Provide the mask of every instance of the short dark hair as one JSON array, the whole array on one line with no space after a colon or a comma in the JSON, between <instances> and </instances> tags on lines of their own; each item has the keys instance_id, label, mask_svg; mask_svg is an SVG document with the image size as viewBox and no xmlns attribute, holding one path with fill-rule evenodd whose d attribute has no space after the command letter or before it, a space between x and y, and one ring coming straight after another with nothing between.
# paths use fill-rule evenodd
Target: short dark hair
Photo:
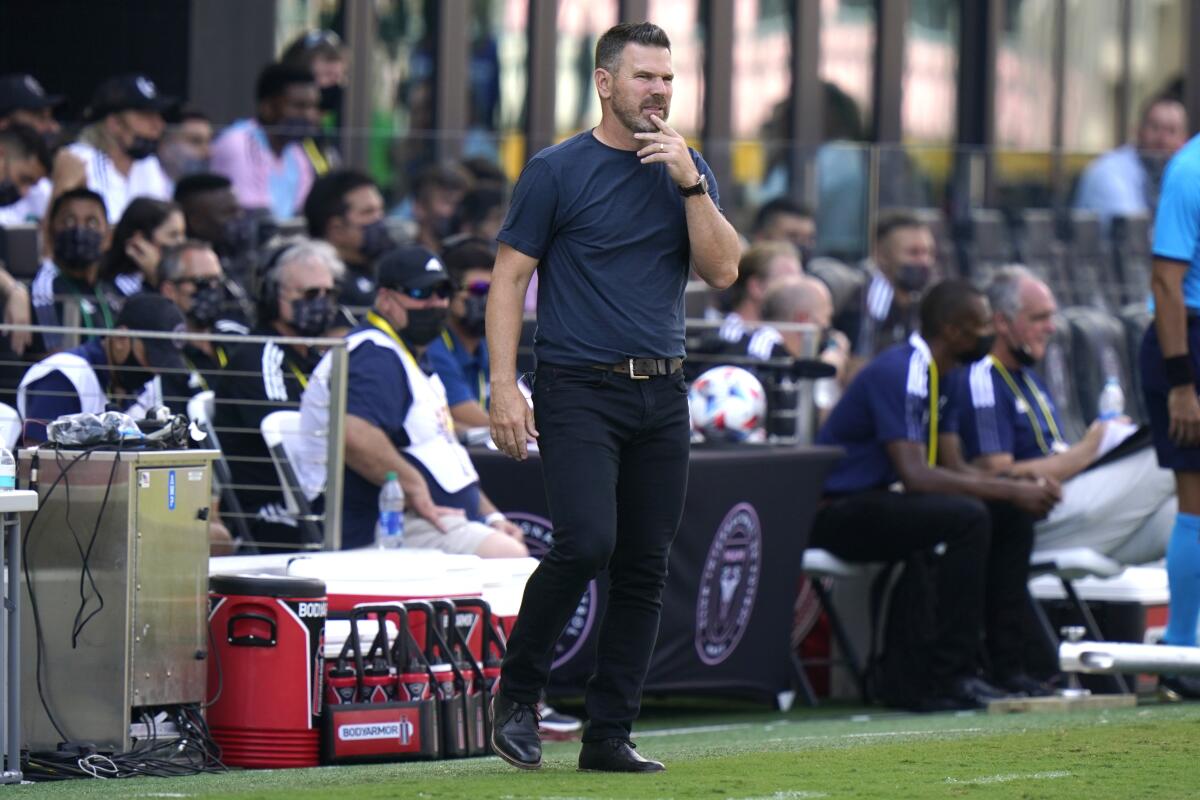
<instances>
[{"instance_id":1,"label":"short dark hair","mask_svg":"<svg viewBox=\"0 0 1200 800\"><path fill-rule=\"evenodd\" d=\"M474 269L492 271L495 260L495 252L486 240L476 238L468 238L449 248L442 254L442 262L449 276L456 286L461 286L463 277L467 271Z\"/></svg>"},{"instance_id":2,"label":"short dark hair","mask_svg":"<svg viewBox=\"0 0 1200 800\"><path fill-rule=\"evenodd\" d=\"M753 221L752 232L756 234L761 232L779 216L797 216L811 219L814 215L811 208L788 197L782 196L773 199L764 204L757 212Z\"/></svg>"},{"instance_id":3,"label":"short dark hair","mask_svg":"<svg viewBox=\"0 0 1200 800\"><path fill-rule=\"evenodd\" d=\"M982 291L966 281L958 279L946 279L936 284L928 290L921 302L920 309L921 334L927 340L940 334L949 326L960 323L971 314L973 303L986 296Z\"/></svg>"},{"instance_id":4,"label":"short dark hair","mask_svg":"<svg viewBox=\"0 0 1200 800\"><path fill-rule=\"evenodd\" d=\"M420 197L428 188L438 188L465 192L471 184L460 168L447 164L433 164L424 168L417 176L413 185L413 197Z\"/></svg>"},{"instance_id":5,"label":"short dark hair","mask_svg":"<svg viewBox=\"0 0 1200 800\"><path fill-rule=\"evenodd\" d=\"M461 165L471 176L477 188L483 188L487 186L495 186L502 189L508 186L508 176L500 165L494 161L484 156L475 156L461 160Z\"/></svg>"},{"instance_id":6,"label":"short dark hair","mask_svg":"<svg viewBox=\"0 0 1200 800\"><path fill-rule=\"evenodd\" d=\"M1141 108L1141 112L1139 116L1139 124L1144 124L1147 118L1155 107L1161 104L1167 104L1184 105L1182 99L1169 93L1161 93L1151 97L1145 101Z\"/></svg>"},{"instance_id":7,"label":"short dark hair","mask_svg":"<svg viewBox=\"0 0 1200 800\"><path fill-rule=\"evenodd\" d=\"M345 214L347 210L346 194L363 186L376 186L375 181L363 172L351 169L340 169L329 172L315 181L304 203L303 214L306 219L308 235L313 238L324 238L327 226L332 218Z\"/></svg>"},{"instance_id":8,"label":"short dark hair","mask_svg":"<svg viewBox=\"0 0 1200 800\"><path fill-rule=\"evenodd\" d=\"M49 174L52 167L50 152L43 138L33 129L23 124L14 123L5 128L0 130L0 142L13 160L23 160L33 156L37 159L45 171Z\"/></svg>"},{"instance_id":9,"label":"short dark hair","mask_svg":"<svg viewBox=\"0 0 1200 800\"><path fill-rule=\"evenodd\" d=\"M739 260L737 277L734 283L722 292L719 299L719 306L726 311L731 311L741 304L748 294L749 283L751 279L766 281L771 262L780 257L799 258L798 253L791 244L783 242L760 242L749 247L742 254Z\"/></svg>"},{"instance_id":10,"label":"short dark hair","mask_svg":"<svg viewBox=\"0 0 1200 800\"><path fill-rule=\"evenodd\" d=\"M175 202L182 204L199 194L231 188L232 184L227 177L214 173L196 173L182 178L176 185L173 195Z\"/></svg>"},{"instance_id":11,"label":"short dark hair","mask_svg":"<svg viewBox=\"0 0 1200 800\"><path fill-rule=\"evenodd\" d=\"M209 115L203 111L193 107L186 107L179 113L179 123L181 124L190 121L202 121L211 124L212 121Z\"/></svg>"},{"instance_id":12,"label":"short dark hair","mask_svg":"<svg viewBox=\"0 0 1200 800\"><path fill-rule=\"evenodd\" d=\"M314 74L309 69L278 63L272 63L265 67L260 73L256 83L256 101L260 101L280 97L284 94L289 86L297 84L315 84Z\"/></svg>"},{"instance_id":13,"label":"short dark hair","mask_svg":"<svg viewBox=\"0 0 1200 800\"><path fill-rule=\"evenodd\" d=\"M894 231L905 228L924 228L929 226L910 211L899 209L881 211L875 230L877 242L883 240Z\"/></svg>"},{"instance_id":14,"label":"short dark hair","mask_svg":"<svg viewBox=\"0 0 1200 800\"><path fill-rule=\"evenodd\" d=\"M595 67L615 74L625 48L629 43L671 49L669 38L663 29L651 22L627 23L617 24L606 31L597 42L595 52Z\"/></svg>"},{"instance_id":15,"label":"short dark hair","mask_svg":"<svg viewBox=\"0 0 1200 800\"><path fill-rule=\"evenodd\" d=\"M107 206L102 196L96 192L84 187L79 187L67 191L55 198L50 207L47 219L52 222L60 210L69 202L79 200L94 202L99 206L102 212L102 217L107 225Z\"/></svg>"},{"instance_id":16,"label":"short dark hair","mask_svg":"<svg viewBox=\"0 0 1200 800\"><path fill-rule=\"evenodd\" d=\"M502 207L505 201L505 194L502 190L489 186L473 188L464 194L458 210L458 224L478 224L484 221L492 211Z\"/></svg>"}]
</instances>

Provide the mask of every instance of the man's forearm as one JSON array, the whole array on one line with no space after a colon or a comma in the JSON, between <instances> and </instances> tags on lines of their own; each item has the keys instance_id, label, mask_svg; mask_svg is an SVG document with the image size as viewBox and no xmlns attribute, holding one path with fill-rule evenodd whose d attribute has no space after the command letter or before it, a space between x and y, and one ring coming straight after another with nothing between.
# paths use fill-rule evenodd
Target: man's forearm
<instances>
[{"instance_id":1,"label":"man's forearm","mask_svg":"<svg viewBox=\"0 0 1200 800\"><path fill-rule=\"evenodd\" d=\"M530 277L508 273L498 264L489 290L486 311L486 335L488 346L491 381L498 384L516 382L516 359L523 318L524 300Z\"/></svg>"},{"instance_id":2,"label":"man's forearm","mask_svg":"<svg viewBox=\"0 0 1200 800\"><path fill-rule=\"evenodd\" d=\"M1152 289L1155 302L1155 325L1163 357L1168 358L1188 354L1187 332L1187 316L1182 287L1182 279L1185 265L1180 265L1160 259L1155 259L1153 267L1152 282Z\"/></svg>"},{"instance_id":3,"label":"man's forearm","mask_svg":"<svg viewBox=\"0 0 1200 800\"><path fill-rule=\"evenodd\" d=\"M740 245L736 231L720 212L707 193L685 199L685 208L692 262L696 273L713 288L725 289L737 279Z\"/></svg>"},{"instance_id":4,"label":"man's forearm","mask_svg":"<svg viewBox=\"0 0 1200 800\"><path fill-rule=\"evenodd\" d=\"M401 478L406 471L417 472L392 444L384 432L374 425L355 415L347 414L345 422L345 446L344 457L346 466L374 485L382 485L388 472L396 472Z\"/></svg>"}]
</instances>

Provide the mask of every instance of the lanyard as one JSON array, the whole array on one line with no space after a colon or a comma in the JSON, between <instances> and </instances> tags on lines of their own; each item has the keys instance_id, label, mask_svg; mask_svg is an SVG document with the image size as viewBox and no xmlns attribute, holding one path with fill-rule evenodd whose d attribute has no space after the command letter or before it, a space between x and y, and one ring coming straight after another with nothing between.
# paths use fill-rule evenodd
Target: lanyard
<instances>
[{"instance_id":1,"label":"lanyard","mask_svg":"<svg viewBox=\"0 0 1200 800\"><path fill-rule=\"evenodd\" d=\"M204 390L209 390L210 387L202 372L196 366L192 360L185 355L184 358L187 368L195 375ZM228 363L228 358L223 348L218 344L214 349L218 362L220 368L225 368Z\"/></svg>"},{"instance_id":2,"label":"lanyard","mask_svg":"<svg viewBox=\"0 0 1200 800\"><path fill-rule=\"evenodd\" d=\"M1035 404L1028 398L1002 363L994 356L990 356L993 365L1014 395L1022 401L1025 407L1025 413L1029 419L1039 448L1045 455L1050 455L1054 449L1047 444L1042 433L1042 427L1033 409ZM1028 374L1023 374L1024 381L1040 409L1055 443L1063 441L1054 418L1041 393L1033 383Z\"/></svg>"},{"instance_id":3,"label":"lanyard","mask_svg":"<svg viewBox=\"0 0 1200 800\"><path fill-rule=\"evenodd\" d=\"M367 313L367 322L382 331L394 340L402 350L402 358L408 358L417 370L421 371L411 352L388 321L373 311ZM446 438L452 442L456 441L454 431L454 422L447 405L443 405L439 417L439 427Z\"/></svg>"},{"instance_id":4,"label":"lanyard","mask_svg":"<svg viewBox=\"0 0 1200 800\"><path fill-rule=\"evenodd\" d=\"M87 328L95 328L96 326L93 322L91 313L84 307L83 298L84 293L76 282L66 274L60 273L61 277L67 282L79 302L83 326ZM92 291L97 300L97 306L104 318L104 329L114 329L114 324L108 303L98 285L92 287Z\"/></svg>"},{"instance_id":5,"label":"lanyard","mask_svg":"<svg viewBox=\"0 0 1200 800\"><path fill-rule=\"evenodd\" d=\"M293 363L289 362L289 368L299 383L302 389L306 389L308 385L308 377Z\"/></svg>"},{"instance_id":6,"label":"lanyard","mask_svg":"<svg viewBox=\"0 0 1200 800\"><path fill-rule=\"evenodd\" d=\"M928 454L928 462L931 467L936 466L937 460L938 429L939 425L938 413L939 397L939 375L936 363L931 356L929 360L929 373L930 423Z\"/></svg>"},{"instance_id":7,"label":"lanyard","mask_svg":"<svg viewBox=\"0 0 1200 800\"><path fill-rule=\"evenodd\" d=\"M480 406L486 411L488 404L488 387L483 375L483 371L481 367L477 371L477 400ZM441 337L448 350L453 353L456 349L452 338L447 328L442 331Z\"/></svg>"}]
</instances>

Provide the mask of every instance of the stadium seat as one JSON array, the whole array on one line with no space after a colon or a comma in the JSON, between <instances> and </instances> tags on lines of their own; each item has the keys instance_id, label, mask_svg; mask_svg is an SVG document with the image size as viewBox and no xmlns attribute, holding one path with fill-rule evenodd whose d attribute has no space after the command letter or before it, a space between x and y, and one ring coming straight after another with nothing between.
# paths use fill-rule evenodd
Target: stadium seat
<instances>
[{"instance_id":1,"label":"stadium seat","mask_svg":"<svg viewBox=\"0 0 1200 800\"><path fill-rule=\"evenodd\" d=\"M1108 379L1114 377L1119 381L1126 398L1126 413L1133 411L1128 400L1134 392L1131 367L1127 354L1127 336L1123 324L1114 316L1098 308L1074 307L1063 310L1062 315L1070 328L1072 341L1072 362L1080 414L1086 423L1098 417L1097 403L1100 393Z\"/></svg>"},{"instance_id":2,"label":"stadium seat","mask_svg":"<svg viewBox=\"0 0 1200 800\"><path fill-rule=\"evenodd\" d=\"M1125 331L1127 362L1130 366L1134 395L1127 398L1127 405L1131 411L1135 412L1136 419L1143 421L1148 420L1144 397L1142 391L1140 369L1137 368L1141 343L1147 329L1153 321L1153 316L1144 300L1132 302L1121 309L1119 316Z\"/></svg>"},{"instance_id":3,"label":"stadium seat","mask_svg":"<svg viewBox=\"0 0 1200 800\"><path fill-rule=\"evenodd\" d=\"M858 657L842 620L835 607L830 593L825 582L839 579L863 577L868 574L868 566L844 561L826 550L818 548L805 549L802 562L802 574L806 577L830 623L830 627L842 654L841 659L803 659L793 650L792 655L797 682L807 704L814 707L819 703L805 671L807 665L832 666L838 663L849 671L864 702L868 699L864 667Z\"/></svg>"},{"instance_id":4,"label":"stadium seat","mask_svg":"<svg viewBox=\"0 0 1200 800\"><path fill-rule=\"evenodd\" d=\"M937 208L916 208L911 211L932 232L936 245L936 260L940 275L944 278L956 278L961 276L950 232L950 227L943 211Z\"/></svg>"},{"instance_id":5,"label":"stadium seat","mask_svg":"<svg viewBox=\"0 0 1200 800\"><path fill-rule=\"evenodd\" d=\"M319 546L323 541L323 535L319 525L320 517L314 514L293 466L295 462L295 437L302 434L300 426L300 412L293 410L279 410L266 415L260 423L261 432L279 478L287 510L296 517L301 533L301 543L310 546Z\"/></svg>"},{"instance_id":6,"label":"stadium seat","mask_svg":"<svg viewBox=\"0 0 1200 800\"><path fill-rule=\"evenodd\" d=\"M17 409L5 403L0 402L0 443L10 450L14 448L19 440L22 429L21 417Z\"/></svg>"},{"instance_id":7,"label":"stadium seat","mask_svg":"<svg viewBox=\"0 0 1200 800\"><path fill-rule=\"evenodd\" d=\"M1027 209L1020 215L1016 238L1016 244L1019 261L1050 286L1061 303L1072 303L1073 288L1065 271L1065 254L1063 244L1057 239L1054 212L1048 209Z\"/></svg>"},{"instance_id":8,"label":"stadium seat","mask_svg":"<svg viewBox=\"0 0 1200 800\"><path fill-rule=\"evenodd\" d=\"M968 224L960 229L960 234L964 237L960 243L966 259L966 278L978 285L986 284L996 269L1013 261L1015 257L1008 225L1002 213L995 209L973 209L970 213Z\"/></svg>"},{"instance_id":9,"label":"stadium seat","mask_svg":"<svg viewBox=\"0 0 1200 800\"><path fill-rule=\"evenodd\" d=\"M1149 218L1143 215L1123 217L1115 217L1111 220L1109 229L1113 258L1114 271L1122 289L1123 303L1144 302L1150 291L1151 251L1151 223Z\"/></svg>"},{"instance_id":10,"label":"stadium seat","mask_svg":"<svg viewBox=\"0 0 1200 800\"><path fill-rule=\"evenodd\" d=\"M1072 337L1067 322L1060 317L1054 335L1048 343L1045 356L1040 364L1035 368L1043 379L1056 406L1063 424L1062 434L1071 442L1077 441L1082 435L1086 427L1080 412L1075 377L1071 367L1072 361Z\"/></svg>"},{"instance_id":11,"label":"stadium seat","mask_svg":"<svg viewBox=\"0 0 1200 800\"><path fill-rule=\"evenodd\" d=\"M685 317L689 319L703 318L707 309L712 305L714 297L712 289L704 281L690 280L687 285L685 291Z\"/></svg>"},{"instance_id":12,"label":"stadium seat","mask_svg":"<svg viewBox=\"0 0 1200 800\"><path fill-rule=\"evenodd\" d=\"M223 454L213 461L213 486L218 493L223 511L222 520L232 527L235 537L239 543L239 554L250 555L257 553L245 514L235 492L231 488L234 482L229 465ZM222 450L213 422L215 401L214 391L207 390L198 393L189 400L187 407L188 417L207 434L209 446L213 449Z\"/></svg>"},{"instance_id":13,"label":"stadium seat","mask_svg":"<svg viewBox=\"0 0 1200 800\"><path fill-rule=\"evenodd\" d=\"M829 290L832 298L834 313L834 317L850 309L850 306L856 302L864 285L867 281L867 273L863 270L850 266L839 260L825 256L812 259L805 267L805 271L823 282Z\"/></svg>"},{"instance_id":14,"label":"stadium seat","mask_svg":"<svg viewBox=\"0 0 1200 800\"><path fill-rule=\"evenodd\" d=\"M1092 211L1072 210L1062 226L1063 237L1066 241L1066 273L1075 291L1068 302L1081 305L1114 309L1121 305L1120 284L1114 273L1110 249L1104 235L1099 217Z\"/></svg>"},{"instance_id":15,"label":"stadium seat","mask_svg":"<svg viewBox=\"0 0 1200 800\"><path fill-rule=\"evenodd\" d=\"M11 275L19 280L31 280L36 274L40 265L40 259L38 243L38 228L34 223L9 226L0 226L0 258Z\"/></svg>"}]
</instances>

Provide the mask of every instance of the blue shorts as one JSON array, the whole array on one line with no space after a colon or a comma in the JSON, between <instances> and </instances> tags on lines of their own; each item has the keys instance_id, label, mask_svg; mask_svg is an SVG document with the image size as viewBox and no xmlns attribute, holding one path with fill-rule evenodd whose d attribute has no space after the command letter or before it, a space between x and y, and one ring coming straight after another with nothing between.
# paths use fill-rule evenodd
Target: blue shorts
<instances>
[{"instance_id":1,"label":"blue shorts","mask_svg":"<svg viewBox=\"0 0 1200 800\"><path fill-rule=\"evenodd\" d=\"M1142 386L1159 465L1165 469L1184 472L1200 472L1200 447L1179 447L1170 439L1167 399L1170 388L1166 376L1155 324L1151 324L1144 337L1139 355L1139 367L1142 379ZM1197 377L1197 391L1200 392L1200 318L1190 308L1187 323L1188 351L1194 373Z\"/></svg>"}]
</instances>

